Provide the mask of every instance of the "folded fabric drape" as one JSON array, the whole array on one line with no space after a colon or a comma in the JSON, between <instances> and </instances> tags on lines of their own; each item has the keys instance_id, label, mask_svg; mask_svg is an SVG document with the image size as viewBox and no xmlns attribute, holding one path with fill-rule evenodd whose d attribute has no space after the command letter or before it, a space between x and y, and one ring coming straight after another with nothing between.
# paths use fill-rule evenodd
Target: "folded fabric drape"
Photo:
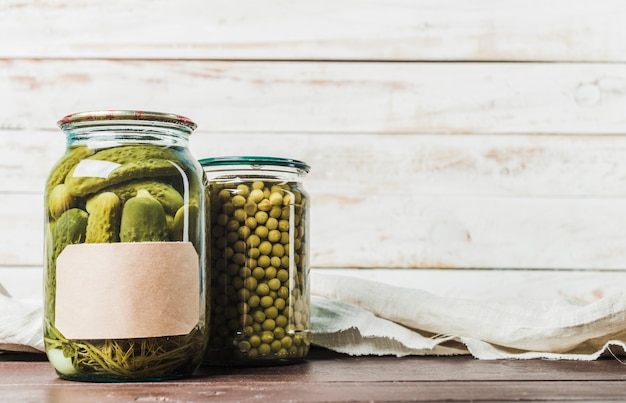
<instances>
[{"instance_id":1,"label":"folded fabric drape","mask_svg":"<svg viewBox=\"0 0 626 403\"><path fill-rule=\"evenodd\" d=\"M615 291L589 303L567 298L544 300L527 300L516 298L488 299L472 299L436 295L418 288L402 287L356 277L328 274L318 271L311 276L313 342L337 351L349 354L435 355L470 354L479 359L532 358L594 360L604 353L623 354L626 349L626 292Z\"/></svg>"}]
</instances>

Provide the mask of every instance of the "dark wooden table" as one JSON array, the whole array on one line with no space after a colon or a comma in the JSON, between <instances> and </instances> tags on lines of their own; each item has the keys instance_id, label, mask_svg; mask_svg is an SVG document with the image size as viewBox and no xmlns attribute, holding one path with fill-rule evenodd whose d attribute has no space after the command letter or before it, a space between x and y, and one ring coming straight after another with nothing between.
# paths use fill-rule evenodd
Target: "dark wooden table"
<instances>
[{"instance_id":1,"label":"dark wooden table","mask_svg":"<svg viewBox=\"0 0 626 403\"><path fill-rule=\"evenodd\" d=\"M468 356L450 357L350 357L314 347L307 362L292 365L258 368L201 368L192 379L154 383L135 383L107 384L72 382L59 379L43 355L6 353L0 354L0 402L172 402L231 401L394 401L402 400L433 401L626 401L626 366L615 359L609 358L589 362L533 360L523 361L479 361Z\"/></svg>"}]
</instances>

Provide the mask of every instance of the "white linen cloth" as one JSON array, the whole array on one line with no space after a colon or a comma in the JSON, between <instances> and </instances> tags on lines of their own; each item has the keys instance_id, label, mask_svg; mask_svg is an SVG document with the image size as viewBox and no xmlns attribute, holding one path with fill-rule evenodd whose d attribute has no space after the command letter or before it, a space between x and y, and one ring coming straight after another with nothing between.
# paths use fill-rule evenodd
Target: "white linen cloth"
<instances>
[{"instance_id":1,"label":"white linen cloth","mask_svg":"<svg viewBox=\"0 0 626 403\"><path fill-rule=\"evenodd\" d=\"M479 359L530 358L592 360L604 354L622 355L626 349L626 295L613 278L590 289L589 281L583 278L574 283L554 286L550 276L541 279L555 291L548 297L516 292L522 289L536 288L534 283L518 284L519 280L490 284L480 287L466 287L462 293L452 285L444 286L436 278L439 271L422 275L422 281L416 283L413 271L390 276L384 271L386 280L392 278L396 281L383 281L375 277L369 279L330 270L318 269L311 272L312 313L311 322L313 344L351 355L446 355L469 354ZM0 283L0 350L38 352L43 351L42 326L43 311L41 301L11 298ZM572 293L565 296L564 288ZM456 283L464 283L463 277Z\"/></svg>"},{"instance_id":2,"label":"white linen cloth","mask_svg":"<svg viewBox=\"0 0 626 403\"><path fill-rule=\"evenodd\" d=\"M43 308L41 302L28 299L16 299L11 297L4 287L0 283L0 350L27 352L39 352L44 350L42 326L43 326Z\"/></svg>"},{"instance_id":3,"label":"white linen cloth","mask_svg":"<svg viewBox=\"0 0 626 403\"><path fill-rule=\"evenodd\" d=\"M314 343L336 351L353 355L371 354L382 355L437 355L470 354L479 359L531 358L593 360L604 354L622 355L626 349L626 294L617 287L607 287L601 297L589 302L569 297L529 300L514 295L484 298L467 298L437 295L410 285L399 286L357 277L325 273L320 270L311 275L312 299L312 327Z\"/></svg>"}]
</instances>

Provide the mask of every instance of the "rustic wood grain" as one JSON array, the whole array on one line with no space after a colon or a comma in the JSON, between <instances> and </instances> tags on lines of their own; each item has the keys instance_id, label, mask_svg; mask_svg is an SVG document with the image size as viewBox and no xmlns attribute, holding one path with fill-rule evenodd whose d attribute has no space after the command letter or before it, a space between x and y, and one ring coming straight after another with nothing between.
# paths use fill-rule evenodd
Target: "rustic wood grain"
<instances>
[{"instance_id":1,"label":"rustic wood grain","mask_svg":"<svg viewBox=\"0 0 626 403\"><path fill-rule=\"evenodd\" d=\"M626 185L622 179L626 174L626 136L510 135L496 136L488 134L417 134L413 135L276 133L216 133L200 130L191 136L192 150L198 158L226 154L268 154L303 159L313 167L303 182L313 201L311 235L311 263L317 267L404 267L626 269L626 249L624 243ZM64 136L58 129L47 131L4 130L0 135L12 147L0 148L0 187L6 191L1 194L0 227L0 261L6 265L41 265L43 249L43 191L45 180L52 166L64 151Z\"/></svg>"},{"instance_id":2,"label":"rustic wood grain","mask_svg":"<svg viewBox=\"0 0 626 403\"><path fill-rule=\"evenodd\" d=\"M623 198L536 198L402 195L391 193L387 195L345 198L340 195L319 195L315 200L311 216L311 264L318 267L413 267L456 268L537 268L580 269L626 269L626 251L624 244ZM5 209L0 212L0 219L4 225L1 233L0 254L5 265L36 265L42 262L43 238L43 201L40 194L0 194L0 200Z\"/></svg>"},{"instance_id":3,"label":"rustic wood grain","mask_svg":"<svg viewBox=\"0 0 626 403\"><path fill-rule=\"evenodd\" d=\"M352 400L383 401L396 400L439 401L459 400L494 401L545 401L556 400L579 401L604 401L621 399L625 391L623 365L614 359L603 359L591 362L551 361L478 361L468 357L411 357L403 358L381 357L350 357L315 348L306 363L288 366L260 368L202 368L192 379L155 383L94 384L64 381L59 379L44 358L20 359L20 355L0 356L0 391L3 397L12 401L52 401L75 402L88 400L145 401L339 401Z\"/></svg>"},{"instance_id":4,"label":"rustic wood grain","mask_svg":"<svg viewBox=\"0 0 626 403\"><path fill-rule=\"evenodd\" d=\"M369 60L606 61L626 61L626 46L621 39L626 35L624 24L625 6L620 0L585 0L569 1L511 0L504 2L481 0L469 2L461 0L383 0L364 2L352 0L294 1L286 3L278 1L249 2L211 0L155 1L130 5L120 0L101 2L83 0L42 2L9 0L0 5L0 58L65 58L180 59Z\"/></svg>"},{"instance_id":5,"label":"rustic wood grain","mask_svg":"<svg viewBox=\"0 0 626 403\"><path fill-rule=\"evenodd\" d=\"M333 63L311 62L255 62L104 60L30 60L0 59L0 104L3 112L0 118L0 128L53 129L57 120L68 113L97 109L132 109L164 111L186 115L198 123L200 129L215 132L255 132L394 133L506 133L623 134L626 121L626 71L621 64L603 63L592 64L500 63Z\"/></svg>"}]
</instances>

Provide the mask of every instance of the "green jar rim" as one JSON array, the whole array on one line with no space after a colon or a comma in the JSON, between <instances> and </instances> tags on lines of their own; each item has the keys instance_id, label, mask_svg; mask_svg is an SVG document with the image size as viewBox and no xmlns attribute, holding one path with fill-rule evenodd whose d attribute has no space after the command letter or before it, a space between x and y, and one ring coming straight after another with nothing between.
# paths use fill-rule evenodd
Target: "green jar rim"
<instances>
[{"instance_id":1,"label":"green jar rim","mask_svg":"<svg viewBox=\"0 0 626 403\"><path fill-rule=\"evenodd\" d=\"M203 167L222 166L250 165L255 166L274 166L289 167L298 169L308 173L310 169L310 166L304 162L299 160L287 158L264 156L225 156L221 157L213 157L200 159L199 162Z\"/></svg>"},{"instance_id":2,"label":"green jar rim","mask_svg":"<svg viewBox=\"0 0 626 403\"><path fill-rule=\"evenodd\" d=\"M70 114L58 121L57 125L62 129L67 126L79 123L114 121L128 120L135 121L147 121L169 123L185 126L193 130L197 127L196 123L187 117L175 114L150 111L130 110L97 110L95 111L88 111Z\"/></svg>"}]
</instances>

